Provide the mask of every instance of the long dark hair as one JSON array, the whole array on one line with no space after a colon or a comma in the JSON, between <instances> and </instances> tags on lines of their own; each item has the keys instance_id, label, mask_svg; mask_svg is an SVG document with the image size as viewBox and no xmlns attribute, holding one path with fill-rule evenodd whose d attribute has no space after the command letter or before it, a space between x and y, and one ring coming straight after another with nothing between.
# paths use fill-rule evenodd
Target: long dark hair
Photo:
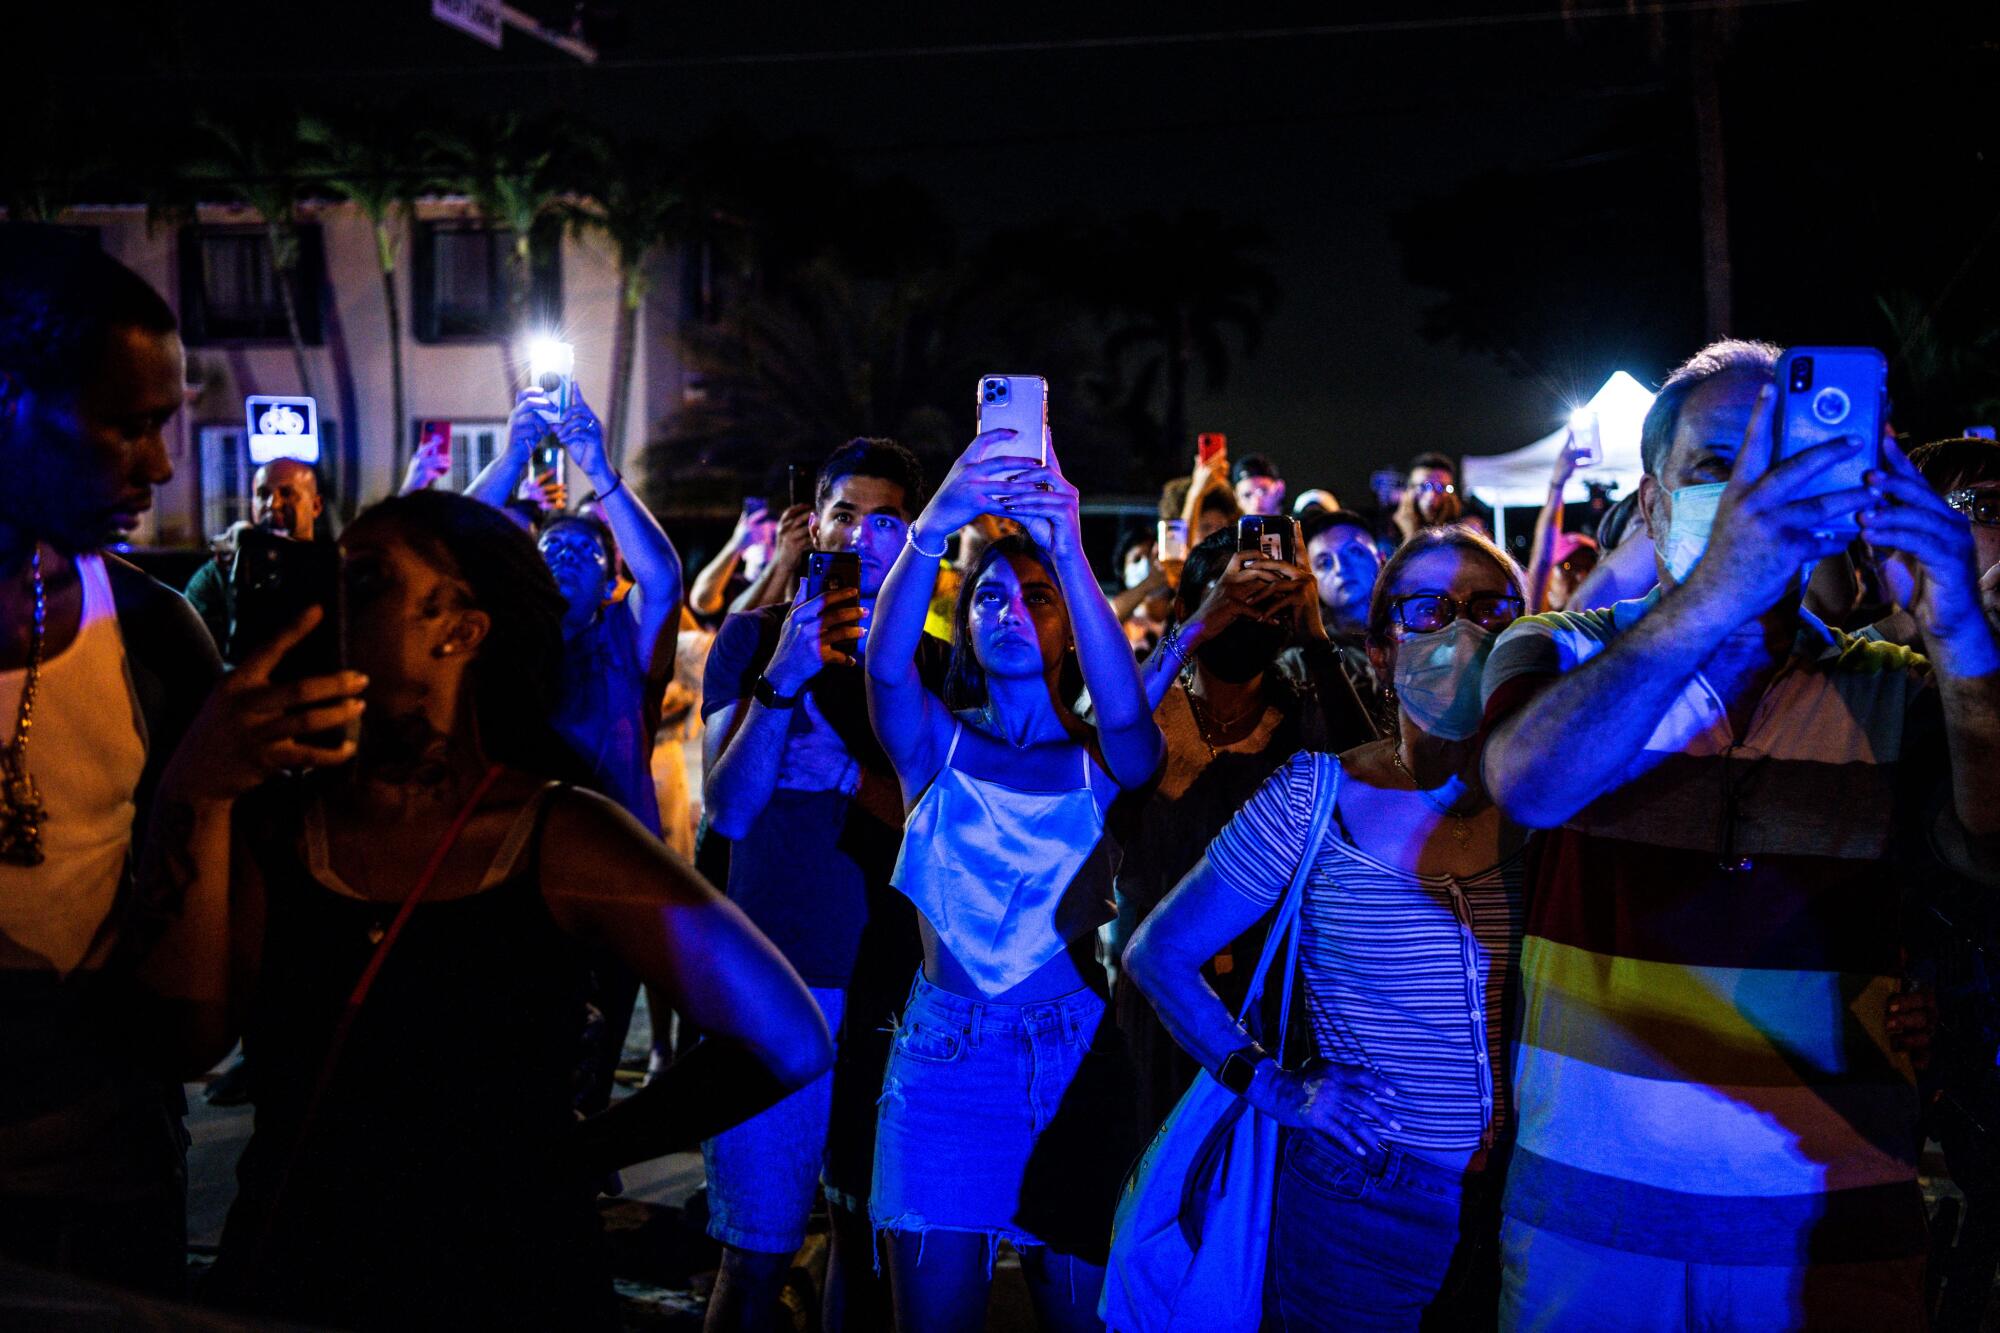
<instances>
[{"instance_id":1,"label":"long dark hair","mask_svg":"<svg viewBox=\"0 0 2000 1333\"><path fill-rule=\"evenodd\" d=\"M471 587L473 604L490 619L490 627L469 670L475 722L480 743L489 759L529 773L590 785L586 767L550 723L562 685L564 601L534 541L496 508L448 491L424 490L379 501L353 520L349 532L375 525L389 525L420 557Z\"/></svg>"},{"instance_id":2,"label":"long dark hair","mask_svg":"<svg viewBox=\"0 0 2000 1333\"><path fill-rule=\"evenodd\" d=\"M1009 534L987 545L964 572L953 612L951 654L941 693L946 706L953 711L983 707L990 701L985 674L970 639L969 619L975 587L982 576L997 560L1023 557L1037 563L1054 578L1052 559L1045 550L1025 533ZM1066 656L1058 694L1072 706L1082 687L1080 671L1074 664L1074 656Z\"/></svg>"}]
</instances>

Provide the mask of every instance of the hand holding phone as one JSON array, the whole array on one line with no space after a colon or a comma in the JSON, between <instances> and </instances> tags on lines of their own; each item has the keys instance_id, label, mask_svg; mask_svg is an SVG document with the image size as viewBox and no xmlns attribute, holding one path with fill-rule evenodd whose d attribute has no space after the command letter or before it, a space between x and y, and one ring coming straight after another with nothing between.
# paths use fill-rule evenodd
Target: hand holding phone
<instances>
[{"instance_id":1,"label":"hand holding phone","mask_svg":"<svg viewBox=\"0 0 2000 1333\"><path fill-rule=\"evenodd\" d=\"M1208 432L1197 435L1197 453L1196 464L1214 471L1219 465L1226 466L1227 452L1227 439L1225 434L1218 432Z\"/></svg>"},{"instance_id":2,"label":"hand holding phone","mask_svg":"<svg viewBox=\"0 0 2000 1333\"><path fill-rule=\"evenodd\" d=\"M1790 348L1779 363L1772 454L1774 464L1816 446L1837 439L1851 439L1862 445L1837 466L1823 471L1801 497L1851 489L1864 485L1865 474L1882 466L1880 444L1887 412L1887 369L1884 355L1872 347L1825 347ZM1848 515L1840 520L1849 532L1858 527Z\"/></svg>"}]
</instances>

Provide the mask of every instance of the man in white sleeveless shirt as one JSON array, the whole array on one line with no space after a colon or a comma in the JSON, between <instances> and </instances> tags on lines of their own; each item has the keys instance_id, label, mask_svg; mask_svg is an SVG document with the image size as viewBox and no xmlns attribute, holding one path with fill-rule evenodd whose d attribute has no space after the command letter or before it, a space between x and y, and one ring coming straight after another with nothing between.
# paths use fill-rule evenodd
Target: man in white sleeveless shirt
<instances>
[{"instance_id":1,"label":"man in white sleeveless shirt","mask_svg":"<svg viewBox=\"0 0 2000 1333\"><path fill-rule=\"evenodd\" d=\"M184 358L172 311L143 281L88 242L44 228L0 225L0 522L0 1256L167 1294L180 1294L185 1269L184 1162L179 1089L152 1034L158 1029L133 973L152 931L135 908L128 869L155 775L220 670L213 642L184 600L104 549L127 536L172 471L162 433L184 400Z\"/></svg>"}]
</instances>

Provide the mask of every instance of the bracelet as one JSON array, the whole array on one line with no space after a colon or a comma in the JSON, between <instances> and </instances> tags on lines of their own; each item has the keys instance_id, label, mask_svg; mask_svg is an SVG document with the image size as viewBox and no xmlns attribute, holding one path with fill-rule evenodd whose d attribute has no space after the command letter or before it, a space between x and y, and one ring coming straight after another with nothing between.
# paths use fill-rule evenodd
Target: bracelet
<instances>
[{"instance_id":1,"label":"bracelet","mask_svg":"<svg viewBox=\"0 0 2000 1333\"><path fill-rule=\"evenodd\" d=\"M614 473L615 480L611 488L599 492L595 498L600 502L608 498L623 487L623 475Z\"/></svg>"},{"instance_id":2,"label":"bracelet","mask_svg":"<svg viewBox=\"0 0 2000 1333\"><path fill-rule=\"evenodd\" d=\"M1152 657L1156 658L1165 655L1171 655L1173 659L1173 669L1177 670L1186 663L1187 651L1182 635L1185 625L1178 621L1156 644Z\"/></svg>"},{"instance_id":3,"label":"bracelet","mask_svg":"<svg viewBox=\"0 0 2000 1333\"><path fill-rule=\"evenodd\" d=\"M921 556L930 559L942 559L948 549L948 542L936 552L926 551L916 540L917 528L912 525L906 528L906 545L917 552Z\"/></svg>"}]
</instances>

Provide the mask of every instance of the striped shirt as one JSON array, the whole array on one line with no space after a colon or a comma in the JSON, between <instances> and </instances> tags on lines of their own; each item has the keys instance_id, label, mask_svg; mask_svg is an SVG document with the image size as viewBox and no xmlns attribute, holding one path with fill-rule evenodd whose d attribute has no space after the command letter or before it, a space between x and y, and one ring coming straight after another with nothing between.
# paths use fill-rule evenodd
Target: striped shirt
<instances>
[{"instance_id":1,"label":"striped shirt","mask_svg":"<svg viewBox=\"0 0 2000 1333\"><path fill-rule=\"evenodd\" d=\"M1522 952L1522 1019L1514 1068L1520 1121L1505 1207L1513 1218L1594 1244L1688 1262L1776 1266L1903 1257L1922 1251L1925 1227L1915 1180L1918 1104L1909 1060L1889 1047L1885 1008L1900 975L1896 836L1916 823L1905 790L1942 776L1937 757L1916 754L1934 698L1926 662L1906 649L1840 635L1809 616L1738 743L1722 697L1699 673L1666 712L1620 784L1545 837ZM1659 594L1599 611L1525 617L1502 634L1483 673L1489 724L1523 705L1549 678L1587 662L1654 606Z\"/></svg>"},{"instance_id":2,"label":"striped shirt","mask_svg":"<svg viewBox=\"0 0 2000 1333\"><path fill-rule=\"evenodd\" d=\"M1397 1088L1396 1115L1403 1129L1385 1136L1406 1148L1463 1153L1483 1145L1508 1116L1503 1001L1515 964L1521 927L1523 870L1520 856L1470 878L1417 874L1385 864L1348 842L1338 821L1321 840L1304 888L1300 958L1308 1010L1319 1053L1334 1063L1367 1067ZM1319 767L1310 753L1295 756L1269 779L1215 839L1207 853L1210 867L1235 889L1259 904L1275 904L1287 890L1305 853ZM1327 769L1338 782L1341 765L1332 759Z\"/></svg>"}]
</instances>

